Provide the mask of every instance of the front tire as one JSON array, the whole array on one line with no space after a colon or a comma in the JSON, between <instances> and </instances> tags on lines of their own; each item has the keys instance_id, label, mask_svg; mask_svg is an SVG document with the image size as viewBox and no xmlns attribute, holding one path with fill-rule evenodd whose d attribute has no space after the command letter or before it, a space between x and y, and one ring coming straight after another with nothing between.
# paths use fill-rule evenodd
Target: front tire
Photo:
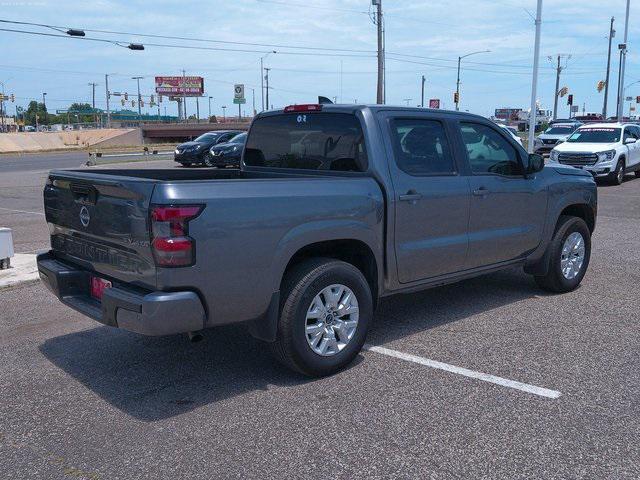
<instances>
[{"instance_id":1,"label":"front tire","mask_svg":"<svg viewBox=\"0 0 640 480\"><path fill-rule=\"evenodd\" d=\"M356 357L364 344L373 315L372 292L364 275L354 266L346 262L323 258L306 260L287 273L283 282L281 308L276 341L271 344L272 353L284 365L305 375L316 377L330 375L342 369Z\"/></svg>"},{"instance_id":2,"label":"front tire","mask_svg":"<svg viewBox=\"0 0 640 480\"><path fill-rule=\"evenodd\" d=\"M615 170L610 175L609 180L612 185L620 185L624 182L625 170L626 167L624 159L620 159L617 164Z\"/></svg>"},{"instance_id":3,"label":"front tire","mask_svg":"<svg viewBox=\"0 0 640 480\"><path fill-rule=\"evenodd\" d=\"M589 264L591 251L591 233L584 220L578 217L566 216L561 216L553 238L549 246L550 263L548 273L543 276L535 276L535 281L541 288L554 293L564 293L569 292L577 288L583 279Z\"/></svg>"}]
</instances>

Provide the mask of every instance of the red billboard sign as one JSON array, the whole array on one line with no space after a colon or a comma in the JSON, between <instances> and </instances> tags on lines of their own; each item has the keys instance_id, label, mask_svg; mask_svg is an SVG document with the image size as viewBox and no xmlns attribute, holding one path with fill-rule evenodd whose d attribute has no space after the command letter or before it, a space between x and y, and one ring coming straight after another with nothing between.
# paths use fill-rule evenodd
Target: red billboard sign
<instances>
[{"instance_id":1,"label":"red billboard sign","mask_svg":"<svg viewBox=\"0 0 640 480\"><path fill-rule=\"evenodd\" d=\"M429 108L434 109L439 109L440 107L440 99L430 99L429 102Z\"/></svg>"},{"instance_id":2,"label":"red billboard sign","mask_svg":"<svg viewBox=\"0 0 640 480\"><path fill-rule=\"evenodd\" d=\"M183 96L202 96L204 93L204 81L203 77L195 76L157 76L155 79L155 92L160 95Z\"/></svg>"}]
</instances>

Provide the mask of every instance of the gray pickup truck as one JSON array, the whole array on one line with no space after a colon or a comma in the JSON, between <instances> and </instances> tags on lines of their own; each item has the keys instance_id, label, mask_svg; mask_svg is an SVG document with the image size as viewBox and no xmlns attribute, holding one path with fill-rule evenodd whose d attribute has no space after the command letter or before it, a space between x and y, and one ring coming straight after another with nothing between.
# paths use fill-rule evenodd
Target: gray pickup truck
<instances>
[{"instance_id":1,"label":"gray pickup truck","mask_svg":"<svg viewBox=\"0 0 640 480\"><path fill-rule=\"evenodd\" d=\"M383 106L331 105L296 105L256 116L249 131L240 170L52 170L44 189L45 212L51 235L51 250L37 257L41 280L65 304L106 325L148 335L195 334L209 327L244 322L251 334L269 344L278 359L295 370L311 376L328 375L347 365L362 348L380 297L434 287L510 267L522 266L543 289L565 293L578 287L588 267L597 207L597 188L590 173L563 165L545 166L540 155L529 154L499 127L482 117L455 112Z\"/></svg>"}]
</instances>

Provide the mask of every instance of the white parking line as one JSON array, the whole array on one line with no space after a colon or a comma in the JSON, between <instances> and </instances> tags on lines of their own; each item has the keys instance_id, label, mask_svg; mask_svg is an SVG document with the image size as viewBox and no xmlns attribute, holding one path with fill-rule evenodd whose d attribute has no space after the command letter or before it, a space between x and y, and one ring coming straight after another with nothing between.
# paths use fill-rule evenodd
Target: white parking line
<instances>
[{"instance_id":1,"label":"white parking line","mask_svg":"<svg viewBox=\"0 0 640 480\"><path fill-rule=\"evenodd\" d=\"M500 377L455 366L448 364L409 354L379 346L365 345L363 349L373 352L429 367L442 370L483 381L518 390L547 398L555 399L561 396L561 392L540 387L507 379Z\"/></svg>"},{"instance_id":2,"label":"white parking line","mask_svg":"<svg viewBox=\"0 0 640 480\"><path fill-rule=\"evenodd\" d=\"M0 207L0 210L8 211L12 212L21 213L25 213L29 214L38 215L44 216L46 214L39 212L26 211L22 210L12 209Z\"/></svg>"}]
</instances>

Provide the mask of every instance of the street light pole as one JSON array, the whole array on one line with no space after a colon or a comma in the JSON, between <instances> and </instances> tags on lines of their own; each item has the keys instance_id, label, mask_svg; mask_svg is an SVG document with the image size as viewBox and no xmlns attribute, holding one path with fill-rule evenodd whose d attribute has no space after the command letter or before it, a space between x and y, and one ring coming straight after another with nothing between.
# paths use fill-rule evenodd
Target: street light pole
<instances>
[{"instance_id":1,"label":"street light pole","mask_svg":"<svg viewBox=\"0 0 640 480\"><path fill-rule=\"evenodd\" d=\"M474 52L458 57L457 71L456 94L456 101L455 103L456 107L456 111L459 111L460 88L460 80L461 60L467 57L478 54L483 53L488 53L491 51L489 50L480 51Z\"/></svg>"},{"instance_id":2,"label":"street light pole","mask_svg":"<svg viewBox=\"0 0 640 480\"><path fill-rule=\"evenodd\" d=\"M620 78L619 84L621 90L624 84L627 49L628 33L629 22L630 4L630 0L627 0L626 8L625 27L624 34L624 38L621 50ZM618 122L622 122L623 118L624 98L624 90L619 93L618 107L618 111L617 118Z\"/></svg>"},{"instance_id":3,"label":"street light pole","mask_svg":"<svg viewBox=\"0 0 640 480\"><path fill-rule=\"evenodd\" d=\"M425 80L426 80L424 75L422 75L421 80L421 107L424 108L424 102L425 84Z\"/></svg>"},{"instance_id":4,"label":"street light pole","mask_svg":"<svg viewBox=\"0 0 640 480\"><path fill-rule=\"evenodd\" d=\"M225 106L220 107L223 109L223 124L226 120L226 109L227 107Z\"/></svg>"},{"instance_id":5,"label":"street light pole","mask_svg":"<svg viewBox=\"0 0 640 480\"><path fill-rule=\"evenodd\" d=\"M377 89L376 104L382 104L385 102L384 93L384 34L383 32L384 28L384 23L382 9L382 0L372 0L372 5L377 6L376 14L374 22L377 27Z\"/></svg>"},{"instance_id":6,"label":"street light pole","mask_svg":"<svg viewBox=\"0 0 640 480\"><path fill-rule=\"evenodd\" d=\"M210 95L208 98L208 107L209 115L209 119L211 119L211 102L212 98Z\"/></svg>"},{"instance_id":7,"label":"street light pole","mask_svg":"<svg viewBox=\"0 0 640 480\"><path fill-rule=\"evenodd\" d=\"M269 55L278 53L276 52L278 51L273 50L272 51L261 57L260 58L261 80L261 104L262 106L261 111L265 111L265 102L264 81L264 70L263 60L267 58ZM267 110L268 108L268 99L267 101Z\"/></svg>"},{"instance_id":8,"label":"street light pole","mask_svg":"<svg viewBox=\"0 0 640 480\"><path fill-rule=\"evenodd\" d=\"M544 0L537 0L537 12L535 22L535 32L534 55L532 82L531 105L531 109L529 119L528 151L533 154L535 136L535 132L537 108L536 101L539 64L540 40L541 33L542 1Z\"/></svg>"},{"instance_id":9,"label":"street light pole","mask_svg":"<svg viewBox=\"0 0 640 480\"><path fill-rule=\"evenodd\" d=\"M187 123L187 119L186 102L186 73L184 69L182 71L182 75L183 79L182 86L183 93L182 97L183 103L182 107L184 119L184 122Z\"/></svg>"}]
</instances>

